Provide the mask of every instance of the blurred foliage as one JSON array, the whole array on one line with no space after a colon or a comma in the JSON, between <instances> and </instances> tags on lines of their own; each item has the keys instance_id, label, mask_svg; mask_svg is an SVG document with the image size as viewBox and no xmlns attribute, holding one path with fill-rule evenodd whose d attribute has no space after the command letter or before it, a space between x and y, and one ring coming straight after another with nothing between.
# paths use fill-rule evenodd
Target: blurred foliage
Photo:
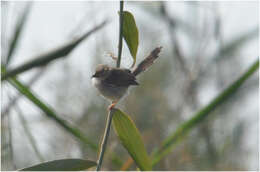
<instances>
[{"instance_id":1,"label":"blurred foliage","mask_svg":"<svg viewBox=\"0 0 260 172\"><path fill-rule=\"evenodd\" d=\"M25 168L18 171L80 171L85 170L96 165L96 162L88 160L80 159L60 159L62 160L58 160L50 161L35 165L31 167Z\"/></svg>"},{"instance_id":2,"label":"blurred foliage","mask_svg":"<svg viewBox=\"0 0 260 172\"><path fill-rule=\"evenodd\" d=\"M179 126L190 118L208 102L242 74L248 66L241 57L248 58L257 54L244 53L245 47L258 44L252 41L259 38L257 29L253 27L243 34L237 35L230 40L223 39L226 18L218 13L217 2L208 3L200 2L127 2L127 8L135 9L135 18L139 31L139 46L137 62L143 59L154 47L162 45L164 48L160 57L152 67L138 78L139 86L130 89L129 95L120 102L119 108L131 116L142 136L149 155L157 148L162 147L162 141L177 130ZM155 166L153 170L252 170L248 157L254 157L254 161L258 162L257 149L258 133L251 132L258 127L258 103L255 99L258 95L258 72L253 77L248 79L235 94L212 112L213 114L191 130L189 136ZM86 53L85 58L79 62L87 66L75 65L75 58L68 58L53 65L46 65L47 71L38 82L42 87L33 87L29 97L34 90L45 100L49 100L58 117L70 122L71 126L75 126L93 143L97 143L101 140L105 124L106 109L108 102L99 97L90 84L91 72L98 63L108 63L114 65L114 60L100 56L107 50L117 49L117 45L112 44L111 35L115 30L113 25L111 29L95 32L95 38L79 46L76 51L66 56L75 56L77 52ZM77 157L97 159L97 152L72 137L50 120L46 120L39 110L29 109L35 105L28 104L24 98L16 102L25 117L23 122L31 130L31 134L35 140L36 149L26 142L24 129L20 131L21 123L13 106L7 115L1 120L1 148L2 170L15 170L41 162L31 152L38 150L45 160ZM104 159L103 170L118 170L122 166L121 161L125 162L131 170L136 170L136 166L130 163L129 155L118 140L116 134L112 132L109 139L108 148ZM85 2L88 19L82 20L87 23L98 23L93 16L104 4L96 2ZM13 97L18 93L6 82L2 82L2 109L4 109L9 97ZM7 2L1 6L10 14L16 11L9 11L10 3L20 9L23 3L19 2L13 3ZM181 13L190 14L184 17L174 10L179 5L186 7ZM21 78L12 81L22 87L26 85L22 73ZM19 51L15 52L7 68L13 64L19 55ZM122 59L123 67L127 63L128 55L124 49ZM120 162L116 163L110 157L116 154L120 158ZM6 34L1 36L8 40L2 41L11 45L12 39L7 39ZM19 37L26 32L28 28L24 28ZM3 23L7 23L7 19L2 17ZM9 33L14 39L15 32ZM26 24L30 23L30 18L27 18ZM15 50L21 48L18 43ZM29 15L34 15L32 8ZM56 72L62 73L57 78ZM184 63L186 72L182 71ZM178 47L174 46L177 41ZM109 22L108 26L114 24ZM34 3L33 8L38 3ZM23 155L27 155L26 160ZM23 39L15 38L20 41ZM27 73L33 73L33 70Z\"/></svg>"}]
</instances>

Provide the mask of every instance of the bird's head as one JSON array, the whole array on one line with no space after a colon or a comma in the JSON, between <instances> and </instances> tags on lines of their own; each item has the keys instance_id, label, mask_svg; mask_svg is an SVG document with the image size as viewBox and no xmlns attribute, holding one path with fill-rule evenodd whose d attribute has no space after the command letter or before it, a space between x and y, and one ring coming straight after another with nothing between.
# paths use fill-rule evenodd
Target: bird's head
<instances>
[{"instance_id":1,"label":"bird's head","mask_svg":"<svg viewBox=\"0 0 260 172\"><path fill-rule=\"evenodd\" d=\"M110 67L106 65L101 64L97 66L95 72L93 76L92 74L92 78L103 79L105 79L110 73Z\"/></svg>"}]
</instances>

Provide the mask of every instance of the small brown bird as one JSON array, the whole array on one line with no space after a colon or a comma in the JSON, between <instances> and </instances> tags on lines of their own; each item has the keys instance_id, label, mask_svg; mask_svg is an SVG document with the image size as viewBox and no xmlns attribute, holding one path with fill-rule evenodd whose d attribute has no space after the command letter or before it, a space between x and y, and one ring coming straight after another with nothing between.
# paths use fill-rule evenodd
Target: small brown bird
<instances>
[{"instance_id":1,"label":"small brown bird","mask_svg":"<svg viewBox=\"0 0 260 172\"><path fill-rule=\"evenodd\" d=\"M94 75L92 75L92 82L93 84L98 90L102 96L112 101L112 103L109 107L109 109L113 108L120 99L125 95L127 91L129 86L134 85L139 85L137 81L136 80L136 76L147 69L150 65L152 65L155 59L157 58L160 51L162 47L158 47L153 50L150 55L139 64L136 69L132 72L129 69L117 68L110 67L106 65L101 64L97 66L96 70Z\"/></svg>"}]
</instances>

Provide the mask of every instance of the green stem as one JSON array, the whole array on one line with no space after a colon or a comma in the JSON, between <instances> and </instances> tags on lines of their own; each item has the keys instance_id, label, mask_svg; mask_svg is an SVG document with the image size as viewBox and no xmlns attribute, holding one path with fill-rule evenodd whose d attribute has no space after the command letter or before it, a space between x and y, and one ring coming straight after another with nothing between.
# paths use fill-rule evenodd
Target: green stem
<instances>
[{"instance_id":1,"label":"green stem","mask_svg":"<svg viewBox=\"0 0 260 172\"><path fill-rule=\"evenodd\" d=\"M105 131L101 145L101 151L100 149L99 159L98 159L96 171L99 171L101 167L104 155L106 148L107 142L109 135L111 126L112 116L111 109L108 114L106 125ZM121 59L122 49L123 41L122 43L123 37L123 8L124 2L122 1L120 1L120 8L119 25L119 39L118 52L118 56L117 63L116 67L120 68Z\"/></svg>"},{"instance_id":2,"label":"green stem","mask_svg":"<svg viewBox=\"0 0 260 172\"><path fill-rule=\"evenodd\" d=\"M99 171L101 167L103 159L103 158L105 151L109 135L110 131L110 128L112 120L113 113L111 113L111 110L109 110L108 117L107 116L107 121L105 131L102 142L101 147L101 149L99 157L97 164L96 172L97 171Z\"/></svg>"},{"instance_id":3,"label":"green stem","mask_svg":"<svg viewBox=\"0 0 260 172\"><path fill-rule=\"evenodd\" d=\"M153 166L157 164L160 160L171 152L175 145L181 141L188 133L189 131L199 123L203 121L214 109L224 102L234 94L238 89L259 67L259 60L258 60L253 64L252 64L246 72L215 98L206 106L199 111L189 120L180 125L174 133L165 139L165 140L160 148L152 153L153 157L153 163L152 161Z\"/></svg>"},{"instance_id":4,"label":"green stem","mask_svg":"<svg viewBox=\"0 0 260 172\"><path fill-rule=\"evenodd\" d=\"M119 16L120 14L119 19L119 39L118 52L118 56L117 65L116 65L119 69L121 61L122 48L123 42L123 8L124 2L122 1L120 1L120 11Z\"/></svg>"}]
</instances>

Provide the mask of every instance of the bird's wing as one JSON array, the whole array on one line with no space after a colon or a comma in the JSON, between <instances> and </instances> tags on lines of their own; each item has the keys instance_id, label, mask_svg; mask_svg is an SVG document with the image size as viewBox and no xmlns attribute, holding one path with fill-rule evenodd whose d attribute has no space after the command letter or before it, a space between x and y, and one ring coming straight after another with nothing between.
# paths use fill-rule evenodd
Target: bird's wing
<instances>
[{"instance_id":1,"label":"bird's wing","mask_svg":"<svg viewBox=\"0 0 260 172\"><path fill-rule=\"evenodd\" d=\"M124 87L132 85L139 85L136 81L136 79L134 75L132 74L130 70L126 69L115 69L117 68L113 69L112 70L109 75L105 80L106 83L115 86L120 87Z\"/></svg>"}]
</instances>

